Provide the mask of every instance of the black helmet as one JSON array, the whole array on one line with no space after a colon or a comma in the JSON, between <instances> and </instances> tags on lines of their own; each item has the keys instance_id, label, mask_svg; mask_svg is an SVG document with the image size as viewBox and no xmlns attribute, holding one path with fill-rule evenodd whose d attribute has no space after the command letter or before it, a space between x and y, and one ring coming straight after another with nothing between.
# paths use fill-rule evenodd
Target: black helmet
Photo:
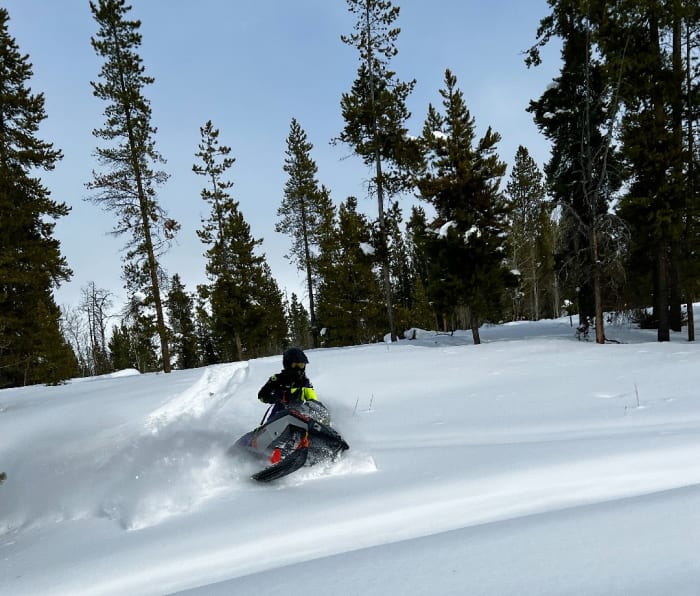
<instances>
[{"instance_id":1,"label":"black helmet","mask_svg":"<svg viewBox=\"0 0 700 596\"><path fill-rule=\"evenodd\" d=\"M292 364L306 364L309 362L307 357L303 351L299 348L295 347L291 347L284 352L283 357L283 365L285 369L292 368Z\"/></svg>"}]
</instances>

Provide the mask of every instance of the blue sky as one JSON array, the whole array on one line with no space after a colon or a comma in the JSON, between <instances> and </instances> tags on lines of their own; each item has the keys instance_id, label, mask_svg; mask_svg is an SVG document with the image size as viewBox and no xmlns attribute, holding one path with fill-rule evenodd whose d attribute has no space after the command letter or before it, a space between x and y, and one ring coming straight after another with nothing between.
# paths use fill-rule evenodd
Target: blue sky
<instances>
[{"instance_id":1,"label":"blue sky","mask_svg":"<svg viewBox=\"0 0 700 596\"><path fill-rule=\"evenodd\" d=\"M164 168L172 177L158 192L159 203L183 226L176 243L162 260L169 274L179 273L189 291L205 281L203 247L195 233L209 209L199 196L204 180L191 171L202 125L209 119L221 131L220 142L230 146L236 162L228 174L234 185L231 191L256 238L263 238L262 248L282 289L304 296L304 280L285 258L290 240L274 231L286 176L282 169L290 120L296 117L314 145L312 155L318 166L318 181L327 186L336 205L352 194L360 199L360 207L374 217L376 211L375 199L367 197L368 170L343 146L331 146L329 141L341 131L340 97L352 86L358 63L357 52L340 41L340 35L350 33L355 21L344 0L196 0L132 0L131 18L142 20L142 56L147 74L156 79L146 90L157 129L156 147L168 162ZM438 106L446 67L453 71L480 133L490 126L503 136L498 148L501 159L511 164L519 144L526 146L541 166L548 159L549 145L537 131L526 108L530 99L539 97L559 69L557 51L545 52L543 66L527 70L521 53L533 44L538 23L548 13L547 0L394 0L400 8L398 54L391 65L401 79L418 81L409 102L411 132L419 135L430 102ZM62 150L65 158L43 178L54 199L71 205L72 213L58 222L56 233L75 276L55 293L58 304L76 306L88 281L114 293L117 305L126 298L120 281L122 248L126 239L111 236L113 216L88 202L85 186L95 165L93 129L102 126L104 103L93 97L90 82L96 80L102 63L89 43L97 28L86 0L4 0L3 5L10 14L9 31L33 65L32 90L45 94L47 116L39 135Z\"/></svg>"}]
</instances>

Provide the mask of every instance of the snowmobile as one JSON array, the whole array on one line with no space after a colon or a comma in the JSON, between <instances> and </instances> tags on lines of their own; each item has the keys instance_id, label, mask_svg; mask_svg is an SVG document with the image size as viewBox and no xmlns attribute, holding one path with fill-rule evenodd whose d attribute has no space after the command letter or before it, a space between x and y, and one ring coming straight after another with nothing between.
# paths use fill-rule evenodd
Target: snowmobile
<instances>
[{"instance_id":1,"label":"snowmobile","mask_svg":"<svg viewBox=\"0 0 700 596\"><path fill-rule=\"evenodd\" d=\"M344 451L349 449L349 444L331 426L330 416L326 407L319 400L310 400L299 403L291 404L285 409L273 413L268 418L269 408L263 417L260 426L244 435L229 449L229 453L234 455L244 453L268 465L251 477L255 480L265 482L272 481L292 473L304 466L311 466L320 462L333 461Z\"/></svg>"}]
</instances>

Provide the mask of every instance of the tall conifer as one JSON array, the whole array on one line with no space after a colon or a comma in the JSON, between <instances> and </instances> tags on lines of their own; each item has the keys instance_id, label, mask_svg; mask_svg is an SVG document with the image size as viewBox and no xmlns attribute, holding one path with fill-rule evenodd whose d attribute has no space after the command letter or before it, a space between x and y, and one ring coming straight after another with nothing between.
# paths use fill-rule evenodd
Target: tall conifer
<instances>
[{"instance_id":1,"label":"tall conifer","mask_svg":"<svg viewBox=\"0 0 700 596\"><path fill-rule=\"evenodd\" d=\"M304 348L310 347L312 341L310 327L310 317L303 304L298 299L296 294L292 293L287 311L288 325L290 333L291 344L297 346Z\"/></svg>"},{"instance_id":2,"label":"tall conifer","mask_svg":"<svg viewBox=\"0 0 700 596\"><path fill-rule=\"evenodd\" d=\"M168 316L172 333L171 343L172 347L171 352L175 359L175 366L180 369L186 369L195 367L199 365L199 360L197 352L197 338L194 321L193 300L192 296L188 293L178 274L175 274L171 281L167 303Z\"/></svg>"},{"instance_id":3,"label":"tall conifer","mask_svg":"<svg viewBox=\"0 0 700 596\"><path fill-rule=\"evenodd\" d=\"M144 88L155 80L145 75L142 60L137 51L141 43L140 22L127 19L131 6L126 6L124 0L99 0L89 4L99 28L97 36L90 39L97 54L105 60L100 73L100 82L91 82L94 95L107 103L104 127L93 131L94 136L103 141L104 145L95 149L99 160L106 172L93 171L93 179L86 187L98 192L90 199L105 209L114 211L119 217L114 229L115 234L130 234L125 261L125 276L131 294L144 289L148 301L155 309L157 332L159 336L163 371L170 372L170 361L168 349L168 334L164 318L160 284L163 278L158 259L179 228L178 223L169 218L156 199L156 187L167 180L167 174L154 168L165 161L155 148L154 137L157 131L151 124L150 101L143 96Z\"/></svg>"},{"instance_id":4,"label":"tall conifer","mask_svg":"<svg viewBox=\"0 0 700 596\"><path fill-rule=\"evenodd\" d=\"M544 299L546 295L554 300L555 288L553 253L553 223L550 218L551 204L547 203L543 174L525 147L521 146L517 150L509 181L506 187L513 208L508 241L509 249L509 260L513 268L519 272L520 286L518 290L523 292L524 309L517 302L514 306L514 317L519 318L525 316L532 320L537 320L545 313L551 317L554 313L553 307L546 308Z\"/></svg>"},{"instance_id":5,"label":"tall conifer","mask_svg":"<svg viewBox=\"0 0 700 596\"><path fill-rule=\"evenodd\" d=\"M207 260L206 271L212 283L199 286L200 296L209 305L209 313L201 318L211 330L213 346L219 361L241 360L263 354L279 347L287 333L281 293L271 274L264 255L255 252L263 240L253 238L250 228L239 208L239 203L232 198L228 191L234 184L224 176L236 160L230 156L230 147L219 144L219 132L209 120L200 130L201 140L196 155L202 162L193 166L193 171L207 180L207 185L201 190L201 198L210 204L210 213L197 233L203 243L209 247L205 253Z\"/></svg>"},{"instance_id":6,"label":"tall conifer","mask_svg":"<svg viewBox=\"0 0 700 596\"><path fill-rule=\"evenodd\" d=\"M466 105L456 78L448 69L445 73L445 87L439 91L443 99L444 115L430 104L422 138L427 154L427 169L418 180L421 197L433 205L437 214L430 227L436 233L428 242L430 270L429 292L446 315L458 306L469 307L470 323L475 343L480 343L479 328L481 321L491 315L499 316L498 304L506 283L511 281L505 267L505 236L509 207L499 187L507 165L499 160L495 148L501 137L489 127L481 139L476 139L475 122Z\"/></svg>"},{"instance_id":7,"label":"tall conifer","mask_svg":"<svg viewBox=\"0 0 700 596\"><path fill-rule=\"evenodd\" d=\"M309 142L305 132L296 120L292 119L288 136L285 162L283 168L288 177L284 190L284 197L278 211L279 220L276 225L276 231L286 234L291 238L292 246L288 257L306 277L313 347L318 347L318 332L316 320L315 295L317 260L324 225L333 214L333 207L326 187L320 187L316 177L318 167L310 155L313 145Z\"/></svg>"},{"instance_id":8,"label":"tall conifer","mask_svg":"<svg viewBox=\"0 0 700 596\"><path fill-rule=\"evenodd\" d=\"M409 173L420 160L418 146L408 138L406 123L410 115L405 102L415 86L415 81L403 82L389 68L390 59L397 54L396 41L401 30L393 25L401 9L392 5L391 0L347 0L349 10L357 19L352 35L341 36L342 41L358 50L360 57L360 64L351 91L342 95L341 105L345 126L339 137L340 141L347 143L364 162L373 169L372 183L377 197L378 215L377 256L381 266L381 276L390 334L393 342L397 339L395 326L385 201L411 186Z\"/></svg>"},{"instance_id":9,"label":"tall conifer","mask_svg":"<svg viewBox=\"0 0 700 596\"><path fill-rule=\"evenodd\" d=\"M37 134L41 123L46 117L43 93L34 94L28 85L32 72L28 55L22 55L8 29L9 15L6 9L0 7L0 388L42 382L59 382L78 371L72 352L62 335L59 324L60 312L54 301L52 290L72 275L65 259L61 254L59 241L53 237L55 221L70 212L66 204L52 200L48 190L36 175L37 171L51 171L63 156L52 144L38 139Z\"/></svg>"},{"instance_id":10,"label":"tall conifer","mask_svg":"<svg viewBox=\"0 0 700 596\"><path fill-rule=\"evenodd\" d=\"M381 340L385 328L381 310L381 291L374 270L376 260L370 248L371 230L366 217L357 210L357 198L349 197L339 208L337 225L332 236L327 238L324 247L318 305L318 316L320 325L327 330L322 340L326 346L352 345Z\"/></svg>"}]
</instances>

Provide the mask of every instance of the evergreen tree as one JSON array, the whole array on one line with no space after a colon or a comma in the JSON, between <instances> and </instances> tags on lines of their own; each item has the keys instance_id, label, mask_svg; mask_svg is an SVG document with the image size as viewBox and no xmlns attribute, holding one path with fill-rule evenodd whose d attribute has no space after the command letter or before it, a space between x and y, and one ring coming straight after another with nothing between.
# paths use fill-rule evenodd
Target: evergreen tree
<instances>
[{"instance_id":1,"label":"evergreen tree","mask_svg":"<svg viewBox=\"0 0 700 596\"><path fill-rule=\"evenodd\" d=\"M238 209L238 203L232 200L223 202L222 213L223 217L222 230L223 236L205 253L209 260L206 268L208 274L213 281L208 287L200 286L200 291L209 301L213 326L215 344L220 360L225 362L245 359L245 337L249 327L259 317L259 305L254 298L262 281L262 268L263 258L255 253L262 240L252 238L248 224Z\"/></svg>"},{"instance_id":2,"label":"evergreen tree","mask_svg":"<svg viewBox=\"0 0 700 596\"><path fill-rule=\"evenodd\" d=\"M257 307L255 311L258 320L248 321L249 332L247 336L247 349L250 357L268 356L281 353L288 344L289 330L285 313L284 296L272 274L268 264L264 259L261 265L261 276L259 285L252 297Z\"/></svg>"},{"instance_id":3,"label":"evergreen tree","mask_svg":"<svg viewBox=\"0 0 700 596\"><path fill-rule=\"evenodd\" d=\"M153 372L159 369L160 365L153 340L153 324L151 319L142 315L137 307L135 311L130 313L127 318L118 326L114 326L108 344L115 370L121 370L133 368L142 373Z\"/></svg>"},{"instance_id":4,"label":"evergreen tree","mask_svg":"<svg viewBox=\"0 0 700 596\"><path fill-rule=\"evenodd\" d=\"M374 271L375 259L370 249L371 231L367 218L357 211L357 198L349 197L339 208L337 227L333 235L326 238L323 245L324 253L321 275L322 281L319 289L318 310L319 323L324 329L323 341L325 346L336 346L353 345L382 340L381 291Z\"/></svg>"},{"instance_id":5,"label":"evergreen tree","mask_svg":"<svg viewBox=\"0 0 700 596\"><path fill-rule=\"evenodd\" d=\"M53 237L55 220L68 214L69 207L52 199L48 190L36 175L40 170L51 171L62 157L61 151L36 136L41 123L46 117L44 94L33 94L28 85L32 72L28 56L20 54L18 46L8 30L9 15L6 9L0 7L0 388L45 382L56 383L77 373L77 366L73 353L60 331L60 313L51 290L71 277L72 273L60 251L60 242Z\"/></svg>"},{"instance_id":6,"label":"evergreen tree","mask_svg":"<svg viewBox=\"0 0 700 596\"><path fill-rule=\"evenodd\" d=\"M542 173L526 148L521 145L517 151L511 175L506 190L513 207L509 237L509 259L511 267L519 272L520 285L517 291L523 295L524 309L517 305L513 312L515 320L525 316L531 320L538 320L543 315L552 316L554 310L545 308L545 297L555 294L553 251L553 224L550 218L550 206L546 200L546 193Z\"/></svg>"},{"instance_id":7,"label":"evergreen tree","mask_svg":"<svg viewBox=\"0 0 700 596\"><path fill-rule=\"evenodd\" d=\"M407 250L411 277L413 281L412 300L410 311L410 321L412 326L424 329L438 328L433 305L428 295L427 288L429 278L427 245L429 236L428 225L425 212L421 205L413 205L411 212L411 216L407 224Z\"/></svg>"},{"instance_id":8,"label":"evergreen tree","mask_svg":"<svg viewBox=\"0 0 700 596\"><path fill-rule=\"evenodd\" d=\"M117 371L124 370L130 368L137 368L131 354L131 344L129 336L129 329L123 322L118 326L114 325L108 342L108 347L113 367Z\"/></svg>"},{"instance_id":9,"label":"evergreen tree","mask_svg":"<svg viewBox=\"0 0 700 596\"><path fill-rule=\"evenodd\" d=\"M194 322L193 299L186 291L186 289L179 276L175 274L171 281L167 304L168 317L172 332L171 353L175 360L175 368L184 369L192 368L200 365L197 351L197 336Z\"/></svg>"},{"instance_id":10,"label":"evergreen tree","mask_svg":"<svg viewBox=\"0 0 700 596\"><path fill-rule=\"evenodd\" d=\"M223 177L235 160L229 157L230 148L219 144L219 132L209 120L200 130L201 142L196 156L202 159L202 165L195 164L192 171L207 178L210 185L201 190L202 199L210 203L211 213L197 233L204 244L210 246L205 253L207 260L206 271L213 283L199 287L200 294L208 303L211 329L217 360L222 361L240 360L258 355L266 350L261 343L267 346L269 341L286 337L286 328L279 329L280 325L285 326L281 292L271 275L264 256L256 254L256 248L263 242L252 237L250 228L239 209L239 205L227 191L234 184ZM274 337L269 335L274 329Z\"/></svg>"},{"instance_id":11,"label":"evergreen tree","mask_svg":"<svg viewBox=\"0 0 700 596\"><path fill-rule=\"evenodd\" d=\"M605 22L600 43L603 54L623 71L625 82L621 89L621 97L626 107L621 126L622 153L626 164L626 180L629 190L620 204L620 213L632 228L633 238L631 271L651 272L649 289L654 307L654 323L659 341L669 341L670 330L681 331L681 296L684 289L692 293L692 282L680 278L691 273L697 260L694 255L687 259L682 248L697 225L697 193L692 192L692 184L688 176L690 160L683 142L683 101L689 99L688 89L683 89L685 74L681 51L681 24L691 28L699 23L697 3L651 1L626 6Z\"/></svg>"},{"instance_id":12,"label":"evergreen tree","mask_svg":"<svg viewBox=\"0 0 700 596\"><path fill-rule=\"evenodd\" d=\"M553 14L542 20L538 33L541 41L529 53L527 64L540 64L539 48L556 35L563 40L562 57L564 63L560 74L539 100L531 102L530 109L538 126L553 143L552 159L545 167L548 182L555 200L562 210L561 220L562 250L558 256L562 281L567 294L575 292L581 320L595 315L597 343L605 342L603 310L605 306L617 307L609 296L614 289L620 263L620 256L626 247L626 230L619 220L610 214L610 206L621 183L619 159L612 141L619 110L619 73L600 57L598 24L606 9L600 2L582 3L576 0L561 0L553 3Z\"/></svg>"},{"instance_id":13,"label":"evergreen tree","mask_svg":"<svg viewBox=\"0 0 700 596\"><path fill-rule=\"evenodd\" d=\"M411 216L407 224L408 249L410 261L414 277L421 282L424 287L428 285L427 247L428 237L428 227L427 216L424 209L421 205L413 205L411 212Z\"/></svg>"},{"instance_id":14,"label":"evergreen tree","mask_svg":"<svg viewBox=\"0 0 700 596\"><path fill-rule=\"evenodd\" d=\"M405 236L402 228L403 216L398 202L393 201L387 211L387 229L390 275L397 328L402 331L416 324L411 322L411 311L413 307L415 298L415 279L411 265Z\"/></svg>"},{"instance_id":15,"label":"evergreen tree","mask_svg":"<svg viewBox=\"0 0 700 596\"><path fill-rule=\"evenodd\" d=\"M47 356L38 358L33 365L33 374L36 380L32 379L26 382L35 382L39 379L49 384L59 384L68 378L77 376L79 371L77 358L66 338L60 332L60 311L51 300L45 300L38 303L32 319L38 329L44 330L43 337L37 337L38 343L33 350L34 354L40 354L41 349Z\"/></svg>"},{"instance_id":16,"label":"evergreen tree","mask_svg":"<svg viewBox=\"0 0 700 596\"><path fill-rule=\"evenodd\" d=\"M209 219L203 221L204 227L196 232L201 240L205 245L212 245L224 236L223 232L226 202L230 200L229 189L233 187L233 182L224 178L227 171L235 162L235 158L230 157L231 147L219 144L219 137L220 131L213 126L210 119L200 130L201 139L196 156L201 159L202 165L194 164L192 168L194 173L205 178L209 185L202 188L200 195L202 199L209 203L211 213Z\"/></svg>"},{"instance_id":17,"label":"evergreen tree","mask_svg":"<svg viewBox=\"0 0 700 596\"><path fill-rule=\"evenodd\" d=\"M141 270L147 283L142 287L156 311L156 328L160 341L163 371L170 372L167 331L161 298L159 256L178 230L179 224L168 217L157 201L155 188L167 180L167 173L153 169L165 161L155 149L154 137L157 130L151 125L151 104L143 95L144 87L153 83L154 79L145 75L141 57L136 53L141 43L140 22L126 19L131 7L125 5L125 0L99 0L90 4L92 14L99 27L96 37L91 38L92 45L98 55L105 59L100 75L101 82L92 82L94 96L107 102L104 127L93 131L94 136L103 141L105 145L96 149L99 162L107 169L105 173L93 171L93 180L87 185L88 189L99 191L90 199L106 209L115 211L119 218L114 230L115 234L129 233L131 237L125 259L126 266Z\"/></svg>"},{"instance_id":18,"label":"evergreen tree","mask_svg":"<svg viewBox=\"0 0 700 596\"><path fill-rule=\"evenodd\" d=\"M629 301L645 287L649 295L640 306L653 303L659 342L669 340L669 328L680 329L681 289L692 292L691 286L680 278L689 272L681 255L692 251L684 240L693 237L695 195L692 191L689 174L694 159L688 159L691 135L683 142L683 108L690 106L692 79L683 90L683 82L690 73L690 58L683 62L681 31L698 25L698 3L653 1L620 3L611 11L608 3L597 0L583 3L572 0L552 1L553 13L541 21L539 46L558 35L564 42L562 54L565 62L557 88L551 88L534 107L538 124L553 132L552 122L558 122L558 136L563 139L569 129L569 154L578 155L576 176L561 191L588 200L587 214L581 209L572 212L585 215L590 279L612 277L608 269L619 260L619 253L627 249L625 236L606 212L615 192L625 183L618 211L631 229L631 252L626 266ZM621 161L612 149L612 133L619 135ZM596 326L597 341L602 341L602 316ZM530 54L530 60L537 64L539 57L536 47ZM596 296L596 319L602 309Z\"/></svg>"},{"instance_id":19,"label":"evergreen tree","mask_svg":"<svg viewBox=\"0 0 700 596\"><path fill-rule=\"evenodd\" d=\"M700 128L700 66L700 58L696 49L700 47L700 7L691 2L685 2L687 11L680 32L683 36L682 48L685 56L681 66L685 71L684 91L685 135L681 130L681 137L684 143L687 178L687 198L684 217L684 230L681 242L683 273L682 283L686 301L688 340L695 341L695 324L692 304L695 298L700 292L700 265L695 257L700 246L700 154L698 150L700 142L696 137ZM676 52L674 42L674 57Z\"/></svg>"},{"instance_id":20,"label":"evergreen tree","mask_svg":"<svg viewBox=\"0 0 700 596\"><path fill-rule=\"evenodd\" d=\"M316 274L316 260L324 223L331 217L333 208L328 191L324 188L319 189L319 185L316 179L317 166L309 154L313 146L308 140L305 132L296 120L292 119L288 138L284 170L288 176L284 191L284 198L278 212L279 219L275 230L291 237L292 245L288 258L305 274L309 299L311 329L313 346L318 348L318 330L316 324L314 281Z\"/></svg>"},{"instance_id":21,"label":"evergreen tree","mask_svg":"<svg viewBox=\"0 0 700 596\"><path fill-rule=\"evenodd\" d=\"M197 341L197 346L199 358L199 362L204 366L219 363L220 361L217 354L214 337L212 318L207 308L207 302L200 291L196 297L195 316L195 330Z\"/></svg>"},{"instance_id":22,"label":"evergreen tree","mask_svg":"<svg viewBox=\"0 0 700 596\"><path fill-rule=\"evenodd\" d=\"M287 313L288 326L290 331L290 344L306 349L312 345L312 339L310 327L310 318L308 313L304 306L298 299L296 294L292 293Z\"/></svg>"},{"instance_id":23,"label":"evergreen tree","mask_svg":"<svg viewBox=\"0 0 700 596\"><path fill-rule=\"evenodd\" d=\"M430 226L435 233L427 242L430 273L428 292L445 315L458 307L468 307L470 314L469 320L475 343L480 343L479 328L482 319L491 316L500 317L499 302L507 283L513 283L505 266L504 244L509 207L498 187L507 167L497 156L495 148L501 137L490 128L477 142L474 121L457 86L457 79L448 69L445 74L445 88L439 91L443 98L444 116L430 104L423 132L427 158L427 169L417 181L421 197L433 205L437 214Z\"/></svg>"},{"instance_id":24,"label":"evergreen tree","mask_svg":"<svg viewBox=\"0 0 700 596\"><path fill-rule=\"evenodd\" d=\"M378 229L377 248L388 320L392 341L396 340L385 202L390 197L410 187L411 183L409 174L421 160L418 145L408 138L406 123L410 115L405 103L416 82L401 82L389 68L389 61L398 53L395 44L401 29L393 26L401 9L393 6L391 0L347 0L349 9L357 18L353 34L341 37L342 41L359 50L360 60L357 77L350 92L342 95L341 105L345 126L338 140L350 145L369 167L373 168L373 184L378 206Z\"/></svg>"}]
</instances>

